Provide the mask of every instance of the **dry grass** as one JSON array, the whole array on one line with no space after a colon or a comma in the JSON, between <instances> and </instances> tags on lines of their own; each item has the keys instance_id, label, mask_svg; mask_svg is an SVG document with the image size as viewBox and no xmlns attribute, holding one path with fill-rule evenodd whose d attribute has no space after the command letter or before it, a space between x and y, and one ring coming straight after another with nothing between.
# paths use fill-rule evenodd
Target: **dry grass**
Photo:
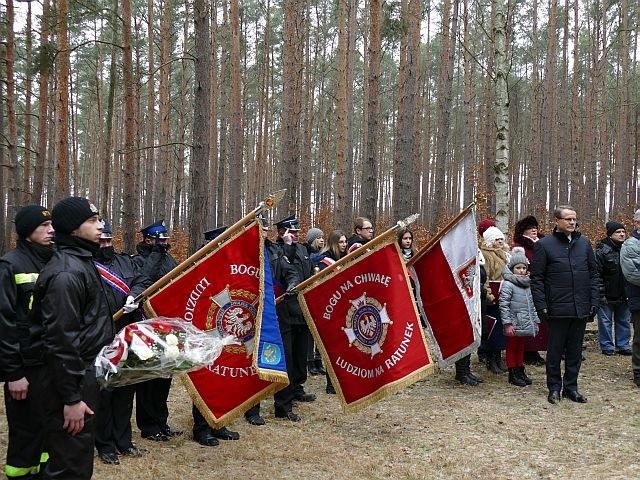
<instances>
[{"instance_id":1,"label":"dry grass","mask_svg":"<svg viewBox=\"0 0 640 480\"><path fill-rule=\"evenodd\" d=\"M331 479L468 479L591 478L595 479L638 478L640 469L637 447L640 436L640 391L633 384L629 357L606 357L600 354L591 333L580 378L581 391L589 397L589 403L582 405L565 400L555 407L547 403L543 367L527 369L535 384L524 389L507 385L506 376L491 375L474 363L473 367L486 381L477 388L457 385L451 371L435 375L357 414L343 415L335 398L324 394L324 378L310 377L307 390L318 394L318 401L297 407L304 420L298 424L274 419L272 401L263 401L263 413L268 423L263 427L254 427L239 419L231 427L242 434L239 442L223 442L217 447L203 447L191 441L187 435L159 444L143 440L135 433L135 443L152 451L142 459L123 458L120 466L106 466L96 460L95 479L210 479L214 478ZM176 381L171 393L171 426L190 432L190 404L181 383ZM0 439L2 450L6 445L6 433ZM2 431L6 431L3 417L0 426Z\"/></svg>"}]
</instances>

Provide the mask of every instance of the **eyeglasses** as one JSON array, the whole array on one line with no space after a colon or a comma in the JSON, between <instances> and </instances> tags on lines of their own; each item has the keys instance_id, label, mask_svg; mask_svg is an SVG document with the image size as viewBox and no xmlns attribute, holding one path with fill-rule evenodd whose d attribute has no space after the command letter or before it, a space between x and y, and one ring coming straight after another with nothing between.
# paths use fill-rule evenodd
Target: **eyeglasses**
<instances>
[{"instance_id":1,"label":"eyeglasses","mask_svg":"<svg viewBox=\"0 0 640 480\"><path fill-rule=\"evenodd\" d=\"M374 229L371 225L370 227L362 227L361 230L374 231Z\"/></svg>"}]
</instances>

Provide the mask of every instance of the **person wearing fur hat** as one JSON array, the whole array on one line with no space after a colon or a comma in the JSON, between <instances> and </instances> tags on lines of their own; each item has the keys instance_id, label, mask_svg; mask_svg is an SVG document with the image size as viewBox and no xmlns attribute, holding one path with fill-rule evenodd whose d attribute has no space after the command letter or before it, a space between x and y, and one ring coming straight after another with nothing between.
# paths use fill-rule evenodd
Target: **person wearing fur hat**
<instances>
[{"instance_id":1,"label":"person wearing fur hat","mask_svg":"<svg viewBox=\"0 0 640 480\"><path fill-rule=\"evenodd\" d=\"M623 275L620 263L620 252L622 245L626 238L626 230L622 223L615 221L610 221L606 223L607 236L596 244L595 255L598 269L604 285L604 293L598 309L598 335L601 352L605 355L610 356L616 353L630 357L632 353L630 348L631 330L630 320L631 314L628 307Z\"/></svg>"},{"instance_id":2,"label":"person wearing fur hat","mask_svg":"<svg viewBox=\"0 0 640 480\"><path fill-rule=\"evenodd\" d=\"M44 417L38 397L33 388L43 381L45 370L42 359L43 345L41 341L42 323L30 321L34 287L39 274L54 253L52 241L54 233L50 211L41 205L29 205L20 209L15 216L15 227L18 236L15 249L8 252L0 259L0 381L4 381L4 398L8 432L5 472L8 478L26 478L40 474L41 464L46 462L44 451Z\"/></svg>"},{"instance_id":3,"label":"person wearing fur hat","mask_svg":"<svg viewBox=\"0 0 640 480\"><path fill-rule=\"evenodd\" d=\"M515 223L512 245L512 249L519 247L523 247L530 264L533 260L534 250L535 243L545 236L539 230L539 224L535 216L531 215L527 215ZM539 323L539 330L537 336L525 338L525 347L524 360L526 364L541 366L545 366L545 359L540 355L539 351L546 351L546 347L548 338L548 330L546 322Z\"/></svg>"},{"instance_id":4,"label":"person wearing fur hat","mask_svg":"<svg viewBox=\"0 0 640 480\"><path fill-rule=\"evenodd\" d=\"M500 290L499 299L501 318L504 333L507 338L506 355L506 361L509 373L508 382L519 387L524 387L533 383L526 374L524 366L524 339L536 335L540 321L535 310L530 287L530 279L528 275L529 262L522 247L518 247L512 250L512 254L508 264L504 271L504 281Z\"/></svg>"},{"instance_id":5,"label":"person wearing fur hat","mask_svg":"<svg viewBox=\"0 0 640 480\"><path fill-rule=\"evenodd\" d=\"M44 327L42 336L47 373L39 394L43 404L47 426L47 448L49 456L42 478L63 478L86 479L92 478L95 434L95 416L100 392L95 373L94 360L101 348L113 340L115 333L112 316L105 294L102 280L93 262L100 248L99 241L103 227L94 204L82 197L67 197L56 204L51 211L57 250L41 272L36 282L33 305L34 318L40 318Z\"/></svg>"},{"instance_id":6,"label":"person wearing fur hat","mask_svg":"<svg viewBox=\"0 0 640 480\"><path fill-rule=\"evenodd\" d=\"M504 269L509 260L509 250L505 243L505 237L502 231L494 226L490 226L482 233L483 241L480 248L484 261L484 265L487 275L488 282L499 282L503 280L503 275ZM485 328L485 338L481 344L482 350L487 356L487 368L494 373L499 374L507 371L507 367L501 355L501 351L505 348L506 340L500 328L495 328L491 329ZM487 310L488 316L495 318L499 325L500 313L497 303L497 298L494 298L494 302L488 305ZM490 333L486 331L490 329Z\"/></svg>"}]
</instances>

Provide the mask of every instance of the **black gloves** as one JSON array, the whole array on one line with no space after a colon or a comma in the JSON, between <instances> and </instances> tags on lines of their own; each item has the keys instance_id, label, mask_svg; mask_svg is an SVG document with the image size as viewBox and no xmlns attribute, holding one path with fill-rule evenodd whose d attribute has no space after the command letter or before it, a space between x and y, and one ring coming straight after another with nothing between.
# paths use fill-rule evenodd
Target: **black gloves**
<instances>
[{"instance_id":1,"label":"black gloves","mask_svg":"<svg viewBox=\"0 0 640 480\"><path fill-rule=\"evenodd\" d=\"M593 322L595 318L597 311L597 307L593 306L591 306L589 313L589 318L588 316L587 322Z\"/></svg>"},{"instance_id":2,"label":"black gloves","mask_svg":"<svg viewBox=\"0 0 640 480\"><path fill-rule=\"evenodd\" d=\"M538 318L542 321L547 321L549 320L549 316L546 308L537 311Z\"/></svg>"}]
</instances>

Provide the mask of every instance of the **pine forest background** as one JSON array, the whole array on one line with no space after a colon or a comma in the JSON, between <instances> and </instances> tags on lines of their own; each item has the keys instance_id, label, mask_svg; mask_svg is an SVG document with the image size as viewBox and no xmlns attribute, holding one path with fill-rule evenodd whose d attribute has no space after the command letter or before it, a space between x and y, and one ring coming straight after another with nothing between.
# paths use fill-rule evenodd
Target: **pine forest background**
<instances>
[{"instance_id":1,"label":"pine forest background","mask_svg":"<svg viewBox=\"0 0 640 480\"><path fill-rule=\"evenodd\" d=\"M0 252L9 244L16 207L29 203L52 205L67 194L93 198L102 215L123 231L125 250L132 252L137 229L162 217L171 228L189 233L191 251L201 243L202 230L236 221L270 192L286 187L288 194L273 217L297 211L306 226L341 227L350 232L353 217L367 215L376 223L389 223L419 211L422 225L433 230L474 200L505 228L526 213L549 219L548 209L567 201L576 207L583 222L601 222L610 217L628 218L638 202L639 111L638 24L640 1L559 0L306 0L63 0L31 2L4 0L0 6L0 135Z\"/></svg>"}]
</instances>

